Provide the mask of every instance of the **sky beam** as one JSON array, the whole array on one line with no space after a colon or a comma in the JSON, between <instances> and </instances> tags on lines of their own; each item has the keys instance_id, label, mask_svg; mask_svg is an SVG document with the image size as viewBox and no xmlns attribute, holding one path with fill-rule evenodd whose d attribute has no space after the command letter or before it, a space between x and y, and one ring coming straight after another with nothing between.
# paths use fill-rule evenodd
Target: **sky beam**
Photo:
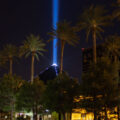
<instances>
[{"instance_id":1,"label":"sky beam","mask_svg":"<svg viewBox=\"0 0 120 120\"><path fill-rule=\"evenodd\" d=\"M53 26L56 31L57 28L58 18L59 4L59 0L53 0ZM54 38L53 43L53 65L57 65L57 43L58 39L56 38Z\"/></svg>"}]
</instances>

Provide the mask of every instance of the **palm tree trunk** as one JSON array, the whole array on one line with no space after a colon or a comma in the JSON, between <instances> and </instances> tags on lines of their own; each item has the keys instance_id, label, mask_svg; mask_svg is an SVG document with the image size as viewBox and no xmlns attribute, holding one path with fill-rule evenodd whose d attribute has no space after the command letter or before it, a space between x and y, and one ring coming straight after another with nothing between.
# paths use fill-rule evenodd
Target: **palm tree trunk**
<instances>
[{"instance_id":1,"label":"palm tree trunk","mask_svg":"<svg viewBox=\"0 0 120 120\"><path fill-rule=\"evenodd\" d=\"M12 69L13 61L11 57L9 61L10 63L9 70L9 74L12 75Z\"/></svg>"},{"instance_id":2,"label":"palm tree trunk","mask_svg":"<svg viewBox=\"0 0 120 120\"><path fill-rule=\"evenodd\" d=\"M33 83L34 75L34 56L35 58L34 53L32 53L32 57L31 64L31 83Z\"/></svg>"},{"instance_id":3,"label":"palm tree trunk","mask_svg":"<svg viewBox=\"0 0 120 120\"><path fill-rule=\"evenodd\" d=\"M61 113L58 113L58 120L61 120Z\"/></svg>"},{"instance_id":4,"label":"palm tree trunk","mask_svg":"<svg viewBox=\"0 0 120 120\"><path fill-rule=\"evenodd\" d=\"M33 108L33 120L37 120L37 112L35 108Z\"/></svg>"},{"instance_id":5,"label":"palm tree trunk","mask_svg":"<svg viewBox=\"0 0 120 120\"><path fill-rule=\"evenodd\" d=\"M14 111L15 105L14 107L14 102L12 100L11 108L12 106L11 113L11 120L14 120Z\"/></svg>"},{"instance_id":6,"label":"palm tree trunk","mask_svg":"<svg viewBox=\"0 0 120 120\"><path fill-rule=\"evenodd\" d=\"M96 34L95 29L94 27L93 34L93 60L95 64L97 61L96 48Z\"/></svg>"},{"instance_id":7,"label":"palm tree trunk","mask_svg":"<svg viewBox=\"0 0 120 120\"><path fill-rule=\"evenodd\" d=\"M66 120L66 117L64 111L63 114L63 120Z\"/></svg>"},{"instance_id":8,"label":"palm tree trunk","mask_svg":"<svg viewBox=\"0 0 120 120\"><path fill-rule=\"evenodd\" d=\"M72 112L70 112L70 120L72 119Z\"/></svg>"},{"instance_id":9,"label":"palm tree trunk","mask_svg":"<svg viewBox=\"0 0 120 120\"><path fill-rule=\"evenodd\" d=\"M93 110L94 114L94 120L97 120L97 116L96 105L96 96L94 94L93 100L94 104L93 108L94 106L94 112Z\"/></svg>"},{"instance_id":10,"label":"palm tree trunk","mask_svg":"<svg viewBox=\"0 0 120 120\"><path fill-rule=\"evenodd\" d=\"M11 110L11 120L13 120L13 110Z\"/></svg>"},{"instance_id":11,"label":"palm tree trunk","mask_svg":"<svg viewBox=\"0 0 120 120\"><path fill-rule=\"evenodd\" d=\"M117 110L118 120L120 120L119 108L119 104L117 107Z\"/></svg>"},{"instance_id":12,"label":"palm tree trunk","mask_svg":"<svg viewBox=\"0 0 120 120\"><path fill-rule=\"evenodd\" d=\"M117 56L115 54L114 59L115 64L117 61Z\"/></svg>"},{"instance_id":13,"label":"palm tree trunk","mask_svg":"<svg viewBox=\"0 0 120 120\"><path fill-rule=\"evenodd\" d=\"M63 59L64 49L65 43L63 42L61 42L61 56L60 60L61 58L60 63L60 74L62 74L63 68Z\"/></svg>"},{"instance_id":14,"label":"palm tree trunk","mask_svg":"<svg viewBox=\"0 0 120 120\"><path fill-rule=\"evenodd\" d=\"M97 114L95 109L94 112L94 120L97 120Z\"/></svg>"},{"instance_id":15,"label":"palm tree trunk","mask_svg":"<svg viewBox=\"0 0 120 120\"><path fill-rule=\"evenodd\" d=\"M108 120L107 112L107 108L105 104L105 120Z\"/></svg>"}]
</instances>

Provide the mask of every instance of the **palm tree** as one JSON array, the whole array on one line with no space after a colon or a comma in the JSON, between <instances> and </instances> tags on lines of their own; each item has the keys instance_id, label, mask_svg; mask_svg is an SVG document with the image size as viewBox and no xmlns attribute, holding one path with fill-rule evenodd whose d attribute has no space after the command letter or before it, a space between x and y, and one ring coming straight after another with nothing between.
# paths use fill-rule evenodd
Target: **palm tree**
<instances>
[{"instance_id":1,"label":"palm tree","mask_svg":"<svg viewBox=\"0 0 120 120\"><path fill-rule=\"evenodd\" d=\"M2 60L2 61L6 62L9 61L9 74L12 75L13 71L13 67L12 69L13 64L13 60L16 56L17 58L18 52L17 51L17 47L11 44L8 44L5 46L4 47L0 54L1 54L0 57Z\"/></svg>"},{"instance_id":2,"label":"palm tree","mask_svg":"<svg viewBox=\"0 0 120 120\"><path fill-rule=\"evenodd\" d=\"M50 34L52 38L50 39L53 40L55 39L53 38L58 38L60 41L61 47L61 51L60 66L60 73L62 73L63 69L63 57L65 44L68 44L73 46L78 43L78 38L76 33L73 26L72 28L70 22L62 21L64 22L59 22L57 25L57 29L55 29L53 28L52 32L49 33L49 36Z\"/></svg>"},{"instance_id":3,"label":"palm tree","mask_svg":"<svg viewBox=\"0 0 120 120\"><path fill-rule=\"evenodd\" d=\"M120 36L116 35L111 35L113 36L108 36L108 37L105 42L105 47L107 51L107 54L111 57L113 58L114 62L118 64L119 66L119 62L118 58L119 60L120 50ZM120 120L120 116L119 111L120 107L118 103L117 108L117 110L118 120ZM120 98L119 97L118 95L118 102ZM118 82L118 87L119 85L119 80ZM118 77L119 79L119 74Z\"/></svg>"},{"instance_id":4,"label":"palm tree","mask_svg":"<svg viewBox=\"0 0 120 120\"><path fill-rule=\"evenodd\" d=\"M44 46L45 48L45 43L43 43L43 40L39 37L41 36L36 36L32 34L31 35L27 37L25 41L24 40L23 44L20 48L20 56L25 55L25 57L28 57L31 53L31 60L32 58L31 63L31 81L33 84L34 74L34 61L36 57L38 61L39 60L39 56L37 55L41 55L42 57L43 53L41 52L45 51Z\"/></svg>"},{"instance_id":5,"label":"palm tree","mask_svg":"<svg viewBox=\"0 0 120 120\"><path fill-rule=\"evenodd\" d=\"M97 38L102 38L101 33L104 32L103 27L107 25L108 25L108 20L107 22L108 16L106 16L106 12L102 6L92 6L90 7L84 11L82 15L81 16L80 20L78 24L79 28L80 31L84 29L86 32L86 37L87 41L90 35L92 36L93 44L93 60L95 64L97 62L96 53L96 42Z\"/></svg>"},{"instance_id":6,"label":"palm tree","mask_svg":"<svg viewBox=\"0 0 120 120\"><path fill-rule=\"evenodd\" d=\"M3 57L1 51L0 54L0 67L3 67L4 69L6 62L6 60L3 60Z\"/></svg>"},{"instance_id":7,"label":"palm tree","mask_svg":"<svg viewBox=\"0 0 120 120\"><path fill-rule=\"evenodd\" d=\"M105 47L109 56L112 57L113 57L115 63L116 61L117 63L118 56L119 58L120 50L120 36L116 35L111 35L113 36L108 36L108 37L105 42Z\"/></svg>"},{"instance_id":8,"label":"palm tree","mask_svg":"<svg viewBox=\"0 0 120 120\"><path fill-rule=\"evenodd\" d=\"M116 8L113 12L112 15L113 19L117 19L116 18L120 21L120 0L116 0L118 1L114 4L112 5Z\"/></svg>"}]
</instances>

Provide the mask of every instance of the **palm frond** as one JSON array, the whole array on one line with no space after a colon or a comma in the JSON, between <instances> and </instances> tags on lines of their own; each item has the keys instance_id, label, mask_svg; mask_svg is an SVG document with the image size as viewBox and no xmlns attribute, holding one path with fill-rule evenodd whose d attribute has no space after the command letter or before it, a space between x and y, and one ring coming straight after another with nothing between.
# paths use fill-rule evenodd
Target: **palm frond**
<instances>
[{"instance_id":1,"label":"palm frond","mask_svg":"<svg viewBox=\"0 0 120 120\"><path fill-rule=\"evenodd\" d=\"M8 61L10 57L12 60L13 58L18 57L19 54L18 49L15 45L9 44L7 44L7 46L6 44L1 52L1 58L2 56L3 60Z\"/></svg>"},{"instance_id":2,"label":"palm frond","mask_svg":"<svg viewBox=\"0 0 120 120\"><path fill-rule=\"evenodd\" d=\"M27 58L30 54L30 52L28 52L25 54L25 58Z\"/></svg>"},{"instance_id":3,"label":"palm frond","mask_svg":"<svg viewBox=\"0 0 120 120\"><path fill-rule=\"evenodd\" d=\"M71 22L67 22L65 19L63 22L59 22L57 25L57 29L55 31L53 28L52 32L51 32L48 34L52 36L50 37L49 42L50 40L54 40L54 38L58 38L58 40L63 41L68 44L73 45L73 46L78 43L77 40L78 42L78 37L76 33L75 27L73 27L71 26Z\"/></svg>"},{"instance_id":4,"label":"palm frond","mask_svg":"<svg viewBox=\"0 0 120 120\"><path fill-rule=\"evenodd\" d=\"M96 30L96 34L97 38L100 38L98 39L103 40L103 38L100 32L101 31Z\"/></svg>"},{"instance_id":5,"label":"palm frond","mask_svg":"<svg viewBox=\"0 0 120 120\"><path fill-rule=\"evenodd\" d=\"M21 55L25 55L27 58L30 54L30 53L34 52L36 55L37 52L41 52L41 53L45 51L46 51L45 48L46 45L40 37L41 36L36 36L32 34L28 36L27 36L25 41L24 41L22 46L20 47L21 51ZM43 55L41 54L40 54L38 55Z\"/></svg>"},{"instance_id":6,"label":"palm frond","mask_svg":"<svg viewBox=\"0 0 120 120\"><path fill-rule=\"evenodd\" d=\"M88 39L91 31L91 28L88 28L86 31L86 40L88 43Z\"/></svg>"},{"instance_id":7,"label":"palm frond","mask_svg":"<svg viewBox=\"0 0 120 120\"><path fill-rule=\"evenodd\" d=\"M39 59L38 54L35 54L35 58L39 61Z\"/></svg>"},{"instance_id":8,"label":"palm frond","mask_svg":"<svg viewBox=\"0 0 120 120\"><path fill-rule=\"evenodd\" d=\"M119 50L120 46L120 36L116 35L111 35L113 36L108 36L108 37L105 42L105 45L107 52L113 56L115 55L119 56L120 52L120 48Z\"/></svg>"},{"instance_id":9,"label":"palm frond","mask_svg":"<svg viewBox=\"0 0 120 120\"><path fill-rule=\"evenodd\" d=\"M84 10L80 18L80 20L78 24L80 29L80 30L84 30L82 29L86 30L86 39L87 41L89 37L93 30L96 29L98 35L101 39L100 34L101 32L104 32L103 27L107 26L108 25L109 25L108 19L109 17L107 14L107 12L104 8L103 6L97 6L91 5L88 9ZM98 33L99 31L100 33Z\"/></svg>"},{"instance_id":10,"label":"palm frond","mask_svg":"<svg viewBox=\"0 0 120 120\"><path fill-rule=\"evenodd\" d=\"M42 56L43 56L43 53L38 51L37 53Z\"/></svg>"}]
</instances>

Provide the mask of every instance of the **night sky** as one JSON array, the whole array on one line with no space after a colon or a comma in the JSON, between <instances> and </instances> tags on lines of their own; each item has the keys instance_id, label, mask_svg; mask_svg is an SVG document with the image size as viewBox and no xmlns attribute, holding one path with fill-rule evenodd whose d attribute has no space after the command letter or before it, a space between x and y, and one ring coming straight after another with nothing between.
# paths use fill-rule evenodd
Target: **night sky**
<instances>
[{"instance_id":1,"label":"night sky","mask_svg":"<svg viewBox=\"0 0 120 120\"><path fill-rule=\"evenodd\" d=\"M46 47L47 51L44 55L44 57L40 57L40 61L36 61L35 66L35 75L37 75L44 69L52 64L52 41L51 43L47 43L48 38L50 37L46 34L51 30L52 26L52 0L0 0L0 49L2 49L5 44L9 43L14 44L18 46L22 44L23 40L25 40L26 36L27 36L32 33L36 35L40 35L44 40L47 45ZM61 21L65 19L68 21L70 21L74 24L77 22L80 15L83 10L93 4L93 5L98 4L105 5L107 10L111 10L110 6L111 6L112 2L115 2L115 0L58 0L60 1L59 12L59 21ZM80 43L76 47L72 47L67 45L65 46L64 57L64 64L63 66L64 70L68 72L71 76L76 77L80 79L82 66L82 59L81 48L84 47L91 47L92 43L91 41L90 41L86 44L85 37L81 35L80 38ZM13 72L17 74L18 75L22 76L23 79L30 79L30 71L31 61L30 57L26 59L23 58L14 62L13 68ZM59 54L58 56L58 60L60 58ZM111 30L108 30L110 34ZM105 33L106 36L108 33ZM59 46L59 50L60 52L60 48Z\"/></svg>"}]
</instances>

